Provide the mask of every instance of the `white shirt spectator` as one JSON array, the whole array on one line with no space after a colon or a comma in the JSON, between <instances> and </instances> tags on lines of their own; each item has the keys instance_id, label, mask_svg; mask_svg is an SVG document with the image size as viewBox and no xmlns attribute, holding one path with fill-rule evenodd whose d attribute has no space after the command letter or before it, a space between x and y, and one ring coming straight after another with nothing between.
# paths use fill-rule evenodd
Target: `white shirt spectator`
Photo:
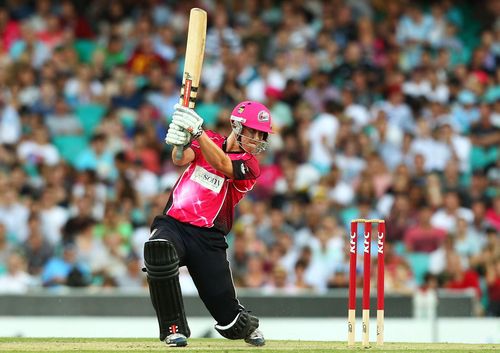
<instances>
[{"instance_id":1,"label":"white shirt spectator","mask_svg":"<svg viewBox=\"0 0 500 353\"><path fill-rule=\"evenodd\" d=\"M307 163L297 166L293 185L289 185L284 177L277 180L275 186L275 192L280 193L285 193L289 191L289 188L293 188L293 190L300 191L305 191L320 181L321 175L315 167Z\"/></svg>"},{"instance_id":2,"label":"white shirt spectator","mask_svg":"<svg viewBox=\"0 0 500 353\"><path fill-rule=\"evenodd\" d=\"M339 127L339 123L337 118L333 114L323 113L316 117L311 124L307 135L310 145L310 151L309 160L313 165L318 166L321 171L329 168L333 161L333 152Z\"/></svg>"},{"instance_id":3,"label":"white shirt spectator","mask_svg":"<svg viewBox=\"0 0 500 353\"><path fill-rule=\"evenodd\" d=\"M426 80L421 80L417 81L411 80L413 81L408 81L403 84L402 89L405 94L414 97L428 97L430 92L431 92L431 86L430 82Z\"/></svg>"},{"instance_id":4,"label":"white shirt spectator","mask_svg":"<svg viewBox=\"0 0 500 353\"><path fill-rule=\"evenodd\" d=\"M135 176L133 184L136 191L141 198L147 198L151 197L155 195L159 192L159 181L157 176L153 173L145 169L140 169Z\"/></svg>"},{"instance_id":5,"label":"white shirt spectator","mask_svg":"<svg viewBox=\"0 0 500 353\"><path fill-rule=\"evenodd\" d=\"M144 227L139 227L135 229L133 233L132 232L131 243L132 249L135 254L140 257L141 264L143 264L144 259L143 258L143 253L144 243L150 238L151 234L149 226L142 226Z\"/></svg>"},{"instance_id":6,"label":"white shirt spectator","mask_svg":"<svg viewBox=\"0 0 500 353\"><path fill-rule=\"evenodd\" d=\"M207 55L210 55L216 57L220 57L221 44L224 43L229 46L229 47L233 53L239 53L241 50L241 40L239 36L232 28L228 27L221 29L215 28L217 27L212 27L207 33L205 50Z\"/></svg>"},{"instance_id":7,"label":"white shirt spectator","mask_svg":"<svg viewBox=\"0 0 500 353\"><path fill-rule=\"evenodd\" d=\"M411 150L413 155L420 154L424 156L425 162L425 167L426 171L432 171L434 170L443 171L447 163L452 156L451 151L447 145L441 142L436 141L432 138L428 137L429 138L419 138L415 139L412 143Z\"/></svg>"},{"instance_id":8,"label":"white shirt spectator","mask_svg":"<svg viewBox=\"0 0 500 353\"><path fill-rule=\"evenodd\" d=\"M0 276L0 293L19 294L23 294L27 292L29 288L35 284L35 280L27 273L25 271L25 260L21 256L16 253L12 253L9 257L7 263L7 272Z\"/></svg>"},{"instance_id":9,"label":"white shirt spectator","mask_svg":"<svg viewBox=\"0 0 500 353\"><path fill-rule=\"evenodd\" d=\"M29 209L20 202L15 201L11 203L2 205L0 207L0 221L5 227L8 234L14 235L17 242L20 243L24 242L27 238L28 234L28 228L27 226L30 213Z\"/></svg>"},{"instance_id":10,"label":"white shirt spectator","mask_svg":"<svg viewBox=\"0 0 500 353\"><path fill-rule=\"evenodd\" d=\"M339 181L334 187L329 190L328 195L329 199L340 205L345 206L349 205L354 199L355 194L353 189L350 184L343 181Z\"/></svg>"},{"instance_id":11,"label":"white shirt spectator","mask_svg":"<svg viewBox=\"0 0 500 353\"><path fill-rule=\"evenodd\" d=\"M441 246L430 254L429 259L429 271L431 274L438 275L442 273L446 270L447 255L447 251ZM467 258L460 256L463 268L467 268L469 264Z\"/></svg>"},{"instance_id":12,"label":"white shirt spectator","mask_svg":"<svg viewBox=\"0 0 500 353\"><path fill-rule=\"evenodd\" d=\"M411 132L414 128L414 122L412 113L410 107L405 103L394 105L388 101L383 101L376 106L373 116L377 116L376 111L379 109L383 110L386 114L390 125L395 125L402 130Z\"/></svg>"},{"instance_id":13,"label":"white shirt spectator","mask_svg":"<svg viewBox=\"0 0 500 353\"><path fill-rule=\"evenodd\" d=\"M175 58L176 52L175 47L169 44L162 41L161 37L157 36L158 37L155 37L153 41L154 49L155 53L157 54L165 60L167 61L171 61Z\"/></svg>"},{"instance_id":14,"label":"white shirt spectator","mask_svg":"<svg viewBox=\"0 0 500 353\"><path fill-rule=\"evenodd\" d=\"M21 134L21 125L19 115L15 108L10 105L4 105L0 110L0 144L13 144L18 142L20 138Z\"/></svg>"},{"instance_id":15,"label":"white shirt spectator","mask_svg":"<svg viewBox=\"0 0 500 353\"><path fill-rule=\"evenodd\" d=\"M452 147L459 160L460 164L460 170L463 172L468 172L470 168L470 155L472 147L471 141L468 137L456 134L452 138Z\"/></svg>"},{"instance_id":16,"label":"white shirt spectator","mask_svg":"<svg viewBox=\"0 0 500 353\"><path fill-rule=\"evenodd\" d=\"M23 88L18 95L18 99L22 106L23 105L28 106L32 106L40 97L40 91L38 87L36 86L31 86Z\"/></svg>"},{"instance_id":17,"label":"white shirt spectator","mask_svg":"<svg viewBox=\"0 0 500 353\"><path fill-rule=\"evenodd\" d=\"M35 162L41 162L44 164L51 166L55 165L59 162L60 158L58 150L52 144L48 143L43 145L33 141L28 140L21 143L18 148L17 153L19 157L23 160L29 160Z\"/></svg>"},{"instance_id":18,"label":"white shirt spectator","mask_svg":"<svg viewBox=\"0 0 500 353\"><path fill-rule=\"evenodd\" d=\"M64 90L64 94L68 99L77 101L80 104L87 104L93 102L95 97L99 97L103 94L104 90L104 86L100 81L94 80L88 83L83 83L80 79L76 78L72 78L67 81Z\"/></svg>"},{"instance_id":19,"label":"white shirt spectator","mask_svg":"<svg viewBox=\"0 0 500 353\"><path fill-rule=\"evenodd\" d=\"M342 177L345 182L350 182L360 174L360 172L364 170L366 166L366 161L363 159L356 156L348 156L344 154L337 154L335 157L335 163L340 170L342 170Z\"/></svg>"},{"instance_id":20,"label":"white shirt spectator","mask_svg":"<svg viewBox=\"0 0 500 353\"><path fill-rule=\"evenodd\" d=\"M457 210L456 215L447 213L443 208L435 212L431 219L431 223L433 227L444 229L449 232L453 232L456 228L458 218L462 218L467 221L468 224L472 223L474 217L473 212L469 209L461 207Z\"/></svg>"},{"instance_id":21,"label":"white shirt spectator","mask_svg":"<svg viewBox=\"0 0 500 353\"><path fill-rule=\"evenodd\" d=\"M396 32L397 41L401 44L405 44L410 41L427 41L430 33L433 27L433 21L431 16L425 15L419 15L419 21L415 21L411 16L404 15L401 19L397 27Z\"/></svg>"},{"instance_id":22,"label":"white shirt spectator","mask_svg":"<svg viewBox=\"0 0 500 353\"><path fill-rule=\"evenodd\" d=\"M208 58L204 64L202 69L201 80L204 86L209 90L218 91L222 85L224 77L225 72L225 68L223 63L219 60L218 60Z\"/></svg>"},{"instance_id":23,"label":"white shirt spectator","mask_svg":"<svg viewBox=\"0 0 500 353\"><path fill-rule=\"evenodd\" d=\"M431 85L430 88L426 95L427 100L431 101L432 102L438 102L444 104L448 103L449 97L449 89L447 85L443 84L439 84L433 87Z\"/></svg>"},{"instance_id":24,"label":"white shirt spectator","mask_svg":"<svg viewBox=\"0 0 500 353\"><path fill-rule=\"evenodd\" d=\"M67 221L69 217L69 213L67 209L56 205L48 209L43 209L40 213L42 224L42 231L46 239L53 245L57 245L61 240L62 235L61 230Z\"/></svg>"},{"instance_id":25,"label":"white shirt spectator","mask_svg":"<svg viewBox=\"0 0 500 353\"><path fill-rule=\"evenodd\" d=\"M25 294L28 290L31 285L33 285L34 281L32 277L28 273L24 272L18 272L14 274L8 273L0 277L0 293L5 294Z\"/></svg>"},{"instance_id":26,"label":"white shirt spectator","mask_svg":"<svg viewBox=\"0 0 500 353\"><path fill-rule=\"evenodd\" d=\"M346 116L350 117L354 121L354 125L357 131L360 131L362 127L363 127L369 123L370 119L370 114L368 110L365 106L358 104L352 104L346 107L344 112Z\"/></svg>"},{"instance_id":27,"label":"white shirt spectator","mask_svg":"<svg viewBox=\"0 0 500 353\"><path fill-rule=\"evenodd\" d=\"M83 262L89 265L91 271L94 273L106 270L108 265L108 259L110 256L109 252L100 239L94 238L85 238L81 235L76 239L77 249L77 254L78 260Z\"/></svg>"},{"instance_id":28,"label":"white shirt spectator","mask_svg":"<svg viewBox=\"0 0 500 353\"><path fill-rule=\"evenodd\" d=\"M322 247L319 240L315 237L311 239L309 244L312 251L312 256L311 263L308 267L305 273L305 277L306 283L311 285L318 290L325 290L328 281L335 269L342 261L342 253L343 243L340 237L335 237L328 240L324 249Z\"/></svg>"}]
</instances>

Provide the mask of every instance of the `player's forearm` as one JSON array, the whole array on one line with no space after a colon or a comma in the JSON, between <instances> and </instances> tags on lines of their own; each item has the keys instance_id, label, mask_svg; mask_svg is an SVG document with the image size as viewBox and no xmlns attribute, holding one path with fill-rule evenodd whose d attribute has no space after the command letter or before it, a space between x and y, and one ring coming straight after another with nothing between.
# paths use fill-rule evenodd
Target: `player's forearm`
<instances>
[{"instance_id":1,"label":"player's forearm","mask_svg":"<svg viewBox=\"0 0 500 353\"><path fill-rule=\"evenodd\" d=\"M183 147L174 146L173 150L172 151L172 160L175 166L183 166L191 162L194 158L194 151L190 148L188 148L183 151L182 158L178 160L177 159L176 157L177 149L180 148L182 149Z\"/></svg>"},{"instance_id":2,"label":"player's forearm","mask_svg":"<svg viewBox=\"0 0 500 353\"><path fill-rule=\"evenodd\" d=\"M231 159L226 155L222 149L218 146L203 132L201 136L198 139L203 156L208 163L215 169L223 173L229 177L233 177L233 169Z\"/></svg>"}]
</instances>

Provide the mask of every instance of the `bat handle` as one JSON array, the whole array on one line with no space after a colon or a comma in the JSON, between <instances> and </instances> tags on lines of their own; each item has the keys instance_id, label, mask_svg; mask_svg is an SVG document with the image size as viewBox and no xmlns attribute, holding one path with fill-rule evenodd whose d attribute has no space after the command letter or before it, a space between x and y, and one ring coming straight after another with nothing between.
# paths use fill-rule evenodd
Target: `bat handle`
<instances>
[{"instance_id":1,"label":"bat handle","mask_svg":"<svg viewBox=\"0 0 500 353\"><path fill-rule=\"evenodd\" d=\"M183 146L181 145L176 145L176 150L175 159L178 161L182 159L183 155Z\"/></svg>"},{"instance_id":2,"label":"bat handle","mask_svg":"<svg viewBox=\"0 0 500 353\"><path fill-rule=\"evenodd\" d=\"M188 77L190 77L188 74L188 76L183 83L182 92L182 94L180 98L180 104L181 104L186 107L190 107L190 102L192 89L196 94L196 89L193 90L192 84L192 80ZM177 161L181 160L183 156L184 146L180 145L175 146L177 147L175 158Z\"/></svg>"}]
</instances>

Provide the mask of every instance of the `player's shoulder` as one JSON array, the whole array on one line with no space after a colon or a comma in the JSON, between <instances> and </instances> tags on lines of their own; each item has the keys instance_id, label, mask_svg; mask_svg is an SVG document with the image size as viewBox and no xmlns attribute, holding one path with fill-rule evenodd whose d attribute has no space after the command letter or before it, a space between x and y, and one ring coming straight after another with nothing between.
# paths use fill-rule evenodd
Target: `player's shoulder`
<instances>
[{"instance_id":1,"label":"player's shoulder","mask_svg":"<svg viewBox=\"0 0 500 353\"><path fill-rule=\"evenodd\" d=\"M260 174L260 169L259 162L252 153L240 153L235 155L231 156L233 161L234 168L238 168L238 171L241 170L241 174L237 179L250 179L257 178Z\"/></svg>"},{"instance_id":2,"label":"player's shoulder","mask_svg":"<svg viewBox=\"0 0 500 353\"><path fill-rule=\"evenodd\" d=\"M226 137L212 130L205 130L205 132L208 137L215 142L221 142L225 140L226 138Z\"/></svg>"},{"instance_id":3,"label":"player's shoulder","mask_svg":"<svg viewBox=\"0 0 500 353\"><path fill-rule=\"evenodd\" d=\"M226 137L212 130L205 130L205 133L209 138L210 139L220 147L221 146L222 146ZM193 142L191 146L192 148L199 149L200 147L199 143L197 140L193 140Z\"/></svg>"}]
</instances>

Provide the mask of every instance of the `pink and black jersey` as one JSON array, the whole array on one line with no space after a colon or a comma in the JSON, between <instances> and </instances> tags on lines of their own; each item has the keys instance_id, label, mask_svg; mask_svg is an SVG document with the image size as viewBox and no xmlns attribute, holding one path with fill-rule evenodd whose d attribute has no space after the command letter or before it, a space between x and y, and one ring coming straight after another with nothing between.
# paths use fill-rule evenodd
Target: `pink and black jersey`
<instances>
[{"instance_id":1,"label":"pink and black jersey","mask_svg":"<svg viewBox=\"0 0 500 353\"><path fill-rule=\"evenodd\" d=\"M247 192L253 188L260 173L259 164L254 155L244 152L225 152L232 159L234 179L230 179L222 173L214 169L203 157L198 141L194 141L191 146L195 154L195 158L181 176L175 185L165 209L165 213L181 222L188 223L200 227L215 228L227 234L232 226L234 214L234 208ZM207 136L221 148L225 151L226 138L212 131L206 131Z\"/></svg>"}]
</instances>

